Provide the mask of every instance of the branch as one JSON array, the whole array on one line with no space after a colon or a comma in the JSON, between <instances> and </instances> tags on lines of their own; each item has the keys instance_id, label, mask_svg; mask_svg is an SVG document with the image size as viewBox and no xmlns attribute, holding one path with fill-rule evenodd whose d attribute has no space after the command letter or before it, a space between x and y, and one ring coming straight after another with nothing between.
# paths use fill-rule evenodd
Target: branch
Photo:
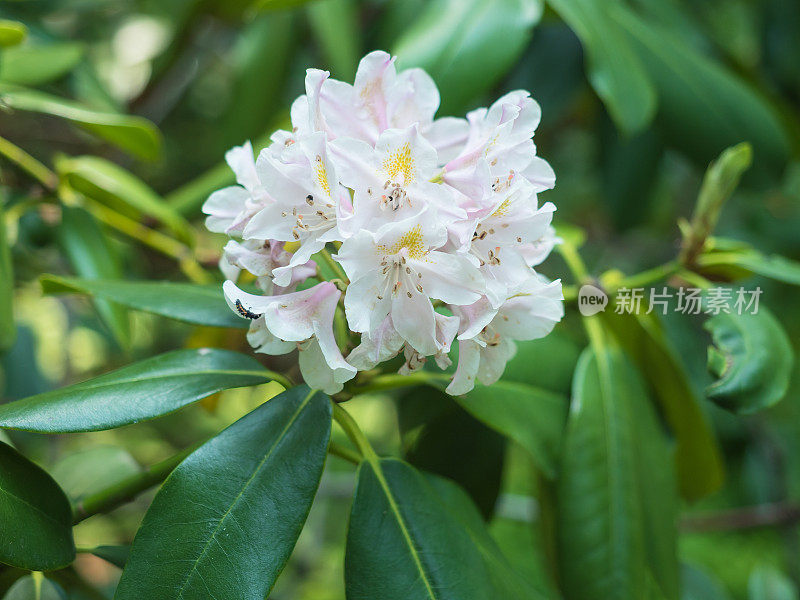
<instances>
[{"instance_id":1,"label":"branch","mask_svg":"<svg viewBox=\"0 0 800 600\"><path fill-rule=\"evenodd\" d=\"M682 532L697 533L715 531L725 531L749 529L774 526L786 526L800 521L800 503L787 501L750 507L738 508L712 513L691 515L683 517L680 524L680 528Z\"/></svg>"}]
</instances>

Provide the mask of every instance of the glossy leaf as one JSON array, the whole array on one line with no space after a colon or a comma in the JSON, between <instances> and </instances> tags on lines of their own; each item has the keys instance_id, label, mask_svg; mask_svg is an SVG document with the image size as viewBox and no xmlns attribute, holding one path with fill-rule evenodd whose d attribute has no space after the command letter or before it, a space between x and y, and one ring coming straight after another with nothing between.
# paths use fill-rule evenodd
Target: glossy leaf
<instances>
[{"instance_id":1,"label":"glossy leaf","mask_svg":"<svg viewBox=\"0 0 800 600\"><path fill-rule=\"evenodd\" d=\"M62 220L58 232L60 243L75 271L82 277L89 279L117 279L123 276L118 254L103 231L91 215L81 208L62 206ZM122 348L127 348L130 343L130 325L127 311L119 304L101 299L95 299L94 303L98 312Z\"/></svg>"},{"instance_id":2,"label":"glossy leaf","mask_svg":"<svg viewBox=\"0 0 800 600\"><path fill-rule=\"evenodd\" d=\"M6 235L5 210L0 199L0 355L14 344L16 336L16 327L13 313L14 279L13 267L11 259L11 250Z\"/></svg>"},{"instance_id":3,"label":"glossy leaf","mask_svg":"<svg viewBox=\"0 0 800 600\"><path fill-rule=\"evenodd\" d=\"M496 593L491 569L473 531L465 523L462 513L450 510L430 483L412 467L398 460L374 458L363 462L359 467L347 538L345 565L345 585L348 600L406 600L410 598L433 600L464 600L498 598L513 600L532 597L523 595L500 595ZM473 506L472 522L481 520Z\"/></svg>"},{"instance_id":4,"label":"glossy leaf","mask_svg":"<svg viewBox=\"0 0 800 600\"><path fill-rule=\"evenodd\" d=\"M120 545L111 546L109 545L102 545L96 547L91 550L91 553L122 569L123 569L130 555L130 546Z\"/></svg>"},{"instance_id":5,"label":"glossy leaf","mask_svg":"<svg viewBox=\"0 0 800 600\"><path fill-rule=\"evenodd\" d=\"M714 345L709 348L709 370L717 377L716 381L706 388L706 396L722 407L739 414L750 414L771 406L780 401L787 391L793 365L793 353L791 344L782 326L766 308L760 306L757 313L730 314L722 313L713 316L706 321L703 327L711 333Z\"/></svg>"},{"instance_id":6,"label":"glossy leaf","mask_svg":"<svg viewBox=\"0 0 800 600\"><path fill-rule=\"evenodd\" d=\"M216 598L220 600L254 600L266 597L288 558L301 531L320 481L331 429L331 404L328 396L301 386L278 395L238 421L198 449L173 471L155 498L134 541L130 556L115 595L115 600L171 600L175 598Z\"/></svg>"},{"instance_id":7,"label":"glossy leaf","mask_svg":"<svg viewBox=\"0 0 800 600\"><path fill-rule=\"evenodd\" d=\"M11 586L1 600L66 600L67 596L63 589L56 583L46 578L40 573L35 573L23 577L19 579Z\"/></svg>"},{"instance_id":8,"label":"glossy leaf","mask_svg":"<svg viewBox=\"0 0 800 600\"><path fill-rule=\"evenodd\" d=\"M421 67L433 77L442 93L442 114L450 114L463 111L477 95L492 88L515 62L530 40L533 28L542 16L542 0L499 0L490 3L479 0L433 0L427 3L423 11L392 48L392 54L398 56L398 68Z\"/></svg>"},{"instance_id":9,"label":"glossy leaf","mask_svg":"<svg viewBox=\"0 0 800 600\"><path fill-rule=\"evenodd\" d=\"M665 336L661 324L654 314L626 315L607 312L603 317L649 384L652 396L659 402L662 413L676 439L675 455L680 493L686 500L693 501L713 493L723 484L724 466L722 455L713 431L699 404L699 400L689 381L687 373Z\"/></svg>"},{"instance_id":10,"label":"glossy leaf","mask_svg":"<svg viewBox=\"0 0 800 600\"><path fill-rule=\"evenodd\" d=\"M49 82L63 76L76 66L83 56L84 49L81 44L70 42L42 45L28 45L5 50L0 61L0 81L7 83L36 86Z\"/></svg>"},{"instance_id":11,"label":"glossy leaf","mask_svg":"<svg viewBox=\"0 0 800 600\"><path fill-rule=\"evenodd\" d=\"M755 568L750 576L748 584L748 600L798 600L799 597L797 588L792 580L773 566L764 565Z\"/></svg>"},{"instance_id":12,"label":"glossy leaf","mask_svg":"<svg viewBox=\"0 0 800 600\"><path fill-rule=\"evenodd\" d=\"M0 19L0 48L6 48L15 46L21 43L27 36L27 28L22 22Z\"/></svg>"},{"instance_id":13,"label":"glossy leaf","mask_svg":"<svg viewBox=\"0 0 800 600\"><path fill-rule=\"evenodd\" d=\"M407 441L405 460L419 469L446 477L458 483L468 493L486 519L492 515L499 494L506 447L505 438L487 427L460 407L446 394L438 389L427 387L415 387L399 400L397 408L401 433Z\"/></svg>"},{"instance_id":14,"label":"glossy leaf","mask_svg":"<svg viewBox=\"0 0 800 600\"><path fill-rule=\"evenodd\" d=\"M677 509L671 465L673 458L638 376L618 350L603 350L598 354L587 348L575 373L574 395L565 437L557 490L557 529L561 578L566 596L572 600L624 600L655 597L677 600L678 574L676 553L675 524Z\"/></svg>"},{"instance_id":15,"label":"glossy leaf","mask_svg":"<svg viewBox=\"0 0 800 600\"><path fill-rule=\"evenodd\" d=\"M133 218L142 217L153 219L166 226L182 241L191 244L194 238L191 227L185 219L171 208L160 196L142 181L131 173L111 162L101 158L92 156L63 158L57 162L57 168L61 176L67 180L72 188L93 199Z\"/></svg>"},{"instance_id":16,"label":"glossy leaf","mask_svg":"<svg viewBox=\"0 0 800 600\"><path fill-rule=\"evenodd\" d=\"M8 445L0 442L0 562L23 569L40 571L61 568L71 563L76 555L72 535L72 514L69 502L65 494L47 473Z\"/></svg>"},{"instance_id":17,"label":"glossy leaf","mask_svg":"<svg viewBox=\"0 0 800 600\"><path fill-rule=\"evenodd\" d=\"M474 390L464 396L456 397L456 401L473 416L495 430L517 442L530 453L543 473L550 477L554 475L555 467L567 412L568 403L564 396L526 384L503 379L490 386L476 386Z\"/></svg>"},{"instance_id":18,"label":"glossy leaf","mask_svg":"<svg viewBox=\"0 0 800 600\"><path fill-rule=\"evenodd\" d=\"M683 40L675 37L667 31L647 23L620 4L613 4L607 11L620 30L626 32L628 39L657 90L659 98L657 120L667 141L704 166L724 149L747 140L753 147L757 168L769 167L777 172L785 163L789 155L789 141L779 118L766 100L740 79L717 63L699 53Z\"/></svg>"},{"instance_id":19,"label":"glossy leaf","mask_svg":"<svg viewBox=\"0 0 800 600\"><path fill-rule=\"evenodd\" d=\"M130 454L123 448L111 446L94 446L65 456L56 463L50 471L52 477L56 480L67 495L75 502L86 496L116 484L130 476L140 472L140 467Z\"/></svg>"},{"instance_id":20,"label":"glossy leaf","mask_svg":"<svg viewBox=\"0 0 800 600\"><path fill-rule=\"evenodd\" d=\"M655 113L657 102L656 92L635 49L631 46L624 33L610 17L608 4L591 0L548 0L549 4L573 30L581 40L587 55L589 79L595 91L604 103L610 115L621 129L628 134L640 132L650 123Z\"/></svg>"},{"instance_id":21,"label":"glossy leaf","mask_svg":"<svg viewBox=\"0 0 800 600\"><path fill-rule=\"evenodd\" d=\"M161 134L152 122L142 117L97 111L82 106L75 102L40 92L10 85L2 84L0 88L0 100L11 109L44 113L69 120L79 125L93 134L141 158L153 160L160 155L162 142Z\"/></svg>"},{"instance_id":22,"label":"glossy leaf","mask_svg":"<svg viewBox=\"0 0 800 600\"><path fill-rule=\"evenodd\" d=\"M207 286L194 284L154 281L91 280L44 275L40 279L45 294L79 293L116 302L127 307L189 323L220 327L246 328L250 322L233 313L225 302L220 286Z\"/></svg>"},{"instance_id":23,"label":"glossy leaf","mask_svg":"<svg viewBox=\"0 0 800 600\"><path fill-rule=\"evenodd\" d=\"M0 427L50 433L104 430L149 419L169 413L221 390L261 384L270 381L270 377L256 360L249 356L226 350L204 348L192 350L179 350L155 356L83 382L6 404L0 405Z\"/></svg>"}]
</instances>

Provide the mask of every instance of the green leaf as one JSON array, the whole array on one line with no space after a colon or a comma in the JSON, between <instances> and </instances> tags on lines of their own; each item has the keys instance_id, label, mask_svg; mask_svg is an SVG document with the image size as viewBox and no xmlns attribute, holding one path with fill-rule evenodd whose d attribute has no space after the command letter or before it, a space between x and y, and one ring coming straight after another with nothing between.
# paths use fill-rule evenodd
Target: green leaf
<instances>
[{"instance_id":1,"label":"green leaf","mask_svg":"<svg viewBox=\"0 0 800 600\"><path fill-rule=\"evenodd\" d=\"M16 329L13 312L14 282L13 266L11 259L11 250L6 235L5 213L2 201L0 198L0 355L12 346L16 338Z\"/></svg>"},{"instance_id":2,"label":"green leaf","mask_svg":"<svg viewBox=\"0 0 800 600\"><path fill-rule=\"evenodd\" d=\"M748 584L748 594L749 600L798 600L798 591L795 585L791 579L773 566L767 565L762 565L754 569L750 576Z\"/></svg>"},{"instance_id":3,"label":"green leaf","mask_svg":"<svg viewBox=\"0 0 800 600\"><path fill-rule=\"evenodd\" d=\"M61 587L56 583L46 578L40 573L34 573L23 577L17 580L7 591L2 600L66 600L67 596Z\"/></svg>"},{"instance_id":4,"label":"green leaf","mask_svg":"<svg viewBox=\"0 0 800 600\"><path fill-rule=\"evenodd\" d=\"M62 217L61 226L57 229L60 243L74 269L80 276L89 279L120 278L124 275L115 249L111 244L103 231L91 215L81 208L62 206ZM127 348L130 344L130 325L127 311L121 305L101 299L95 299L94 303L98 312L122 348Z\"/></svg>"},{"instance_id":5,"label":"green leaf","mask_svg":"<svg viewBox=\"0 0 800 600\"><path fill-rule=\"evenodd\" d=\"M654 314L644 315L615 314L608 312L602 316L647 381L652 395L659 403L663 415L676 439L675 458L681 495L690 502L708 495L719 489L724 480L724 465L722 455L713 431L699 404L699 400L689 381L686 371L666 338L661 324Z\"/></svg>"},{"instance_id":6,"label":"green leaf","mask_svg":"<svg viewBox=\"0 0 800 600\"><path fill-rule=\"evenodd\" d=\"M42 275L40 280L44 294L80 293L116 302L127 307L159 315L184 322L209 326L240 328L246 328L249 322L235 314L227 306L220 286L209 286L194 284L152 281L92 280L60 277L53 275Z\"/></svg>"},{"instance_id":7,"label":"green leaf","mask_svg":"<svg viewBox=\"0 0 800 600\"><path fill-rule=\"evenodd\" d=\"M315 37L331 68L333 76L341 80L350 81L354 78L356 69L361 53L361 28L359 20L358 5L354 0L319 0L308 5L307 12L309 22Z\"/></svg>"},{"instance_id":8,"label":"green leaf","mask_svg":"<svg viewBox=\"0 0 800 600\"><path fill-rule=\"evenodd\" d=\"M43 45L30 45L4 50L0 64L0 81L7 83L36 86L41 85L62 77L76 66L83 56L84 48L82 44L71 42Z\"/></svg>"},{"instance_id":9,"label":"green leaf","mask_svg":"<svg viewBox=\"0 0 800 600\"><path fill-rule=\"evenodd\" d=\"M283 10L298 7L307 4L313 0L255 0L251 8L256 11L270 11Z\"/></svg>"},{"instance_id":10,"label":"green leaf","mask_svg":"<svg viewBox=\"0 0 800 600\"><path fill-rule=\"evenodd\" d=\"M631 46L624 33L610 16L610 5L615 3L590 0L548 0L549 4L573 30L580 39L587 55L590 83L605 105L609 113L619 127L629 135L642 131L652 121L657 103L657 95L652 83L636 51Z\"/></svg>"},{"instance_id":11,"label":"green leaf","mask_svg":"<svg viewBox=\"0 0 800 600\"><path fill-rule=\"evenodd\" d=\"M270 381L269 375L254 358L233 351L203 348L190 350L179 350L155 356L83 382L6 404L0 405L0 427L50 433L104 430L149 419L169 413L219 391L231 388L257 385Z\"/></svg>"},{"instance_id":12,"label":"green leaf","mask_svg":"<svg viewBox=\"0 0 800 600\"><path fill-rule=\"evenodd\" d=\"M13 109L48 114L69 120L79 125L93 134L143 159L154 160L160 155L162 143L161 134L154 124L145 118L98 111L87 108L71 101L37 91L9 85L3 84L0 87L0 102Z\"/></svg>"},{"instance_id":13,"label":"green leaf","mask_svg":"<svg viewBox=\"0 0 800 600\"><path fill-rule=\"evenodd\" d=\"M683 40L675 37L664 29L648 24L619 3L614 3L607 11L617 29L626 32L626 36L655 86L659 97L657 121L667 141L704 166L726 148L747 140L752 145L757 168L768 167L777 172L783 167L790 153L790 145L786 131L772 106L760 95L735 75L717 63L699 53Z\"/></svg>"},{"instance_id":14,"label":"green leaf","mask_svg":"<svg viewBox=\"0 0 800 600\"><path fill-rule=\"evenodd\" d=\"M27 28L22 22L0 19L0 48L6 48L18 45L27 37Z\"/></svg>"},{"instance_id":15,"label":"green leaf","mask_svg":"<svg viewBox=\"0 0 800 600\"><path fill-rule=\"evenodd\" d=\"M731 600L730 596L721 585L720 583L701 570L691 565L683 564L681 571L681 583L682 591L681 600Z\"/></svg>"},{"instance_id":16,"label":"green leaf","mask_svg":"<svg viewBox=\"0 0 800 600\"><path fill-rule=\"evenodd\" d=\"M122 545L103 545L95 547L91 551L91 553L122 569L124 568L130 554L130 546Z\"/></svg>"},{"instance_id":17,"label":"green leaf","mask_svg":"<svg viewBox=\"0 0 800 600\"><path fill-rule=\"evenodd\" d=\"M526 598L531 596L495 594L491 568L486 564L484 555L459 513L449 510L435 489L420 473L407 464L395 459L380 459L376 457L360 463L347 538L345 564L345 585L348 600L406 600L410 598L434 600L464 600L498 598L510 600ZM473 519L481 520L473 506Z\"/></svg>"},{"instance_id":18,"label":"green leaf","mask_svg":"<svg viewBox=\"0 0 800 600\"><path fill-rule=\"evenodd\" d=\"M398 68L421 67L433 77L442 93L442 110L445 115L460 112L478 95L492 88L514 64L530 40L533 28L542 16L542 0L498 0L492 3L479 0L433 0L428 3L413 25L405 31L392 49L392 54L398 56Z\"/></svg>"},{"instance_id":19,"label":"green leaf","mask_svg":"<svg viewBox=\"0 0 800 600\"><path fill-rule=\"evenodd\" d=\"M671 451L657 421L638 375L618 350L603 349L599 354L587 348L575 373L574 395L564 442L557 491L557 514L560 572L566 596L572 600L624 600L643 598L678 599L678 576L675 523L677 507Z\"/></svg>"},{"instance_id":20,"label":"green leaf","mask_svg":"<svg viewBox=\"0 0 800 600\"><path fill-rule=\"evenodd\" d=\"M320 481L331 430L331 401L323 394L300 386L276 396L229 427L197 450L174 470L156 496L137 535L115 596L116 600L207 598L239 600L266 597L287 560L301 531Z\"/></svg>"},{"instance_id":21,"label":"green leaf","mask_svg":"<svg viewBox=\"0 0 800 600\"><path fill-rule=\"evenodd\" d=\"M745 312L741 314L723 312L708 318L703 327L712 334L714 346L709 347L709 370L717 377L716 381L706 388L706 396L722 407L739 414L750 414L771 406L780 401L787 391L793 364L793 353L790 341L781 325L765 307L760 306L757 313Z\"/></svg>"},{"instance_id":22,"label":"green leaf","mask_svg":"<svg viewBox=\"0 0 800 600\"><path fill-rule=\"evenodd\" d=\"M417 468L449 478L462 486L479 508L487 520L493 513L500 489L506 446L505 438L484 425L456 404L451 397L438 389L420 386L414 388L399 400L397 407L400 429L406 441L405 460Z\"/></svg>"},{"instance_id":23,"label":"green leaf","mask_svg":"<svg viewBox=\"0 0 800 600\"><path fill-rule=\"evenodd\" d=\"M123 448L111 446L94 446L63 457L54 465L50 472L52 477L56 480L67 495L75 502L86 496L116 484L130 476L140 472L140 467L130 454Z\"/></svg>"},{"instance_id":24,"label":"green leaf","mask_svg":"<svg viewBox=\"0 0 800 600\"><path fill-rule=\"evenodd\" d=\"M754 249L747 249L742 251L732 252L712 252L700 255L696 262L703 274L711 273L735 279L755 274L788 284L800 286L800 263L777 255L766 255Z\"/></svg>"},{"instance_id":25,"label":"green leaf","mask_svg":"<svg viewBox=\"0 0 800 600\"><path fill-rule=\"evenodd\" d=\"M174 210L154 191L137 177L113 163L102 158L91 156L60 158L56 164L59 174L69 182L70 186L86 196L133 218L151 218L168 227L179 239L188 244L193 244L194 236L192 229L188 222Z\"/></svg>"},{"instance_id":26,"label":"green leaf","mask_svg":"<svg viewBox=\"0 0 800 600\"><path fill-rule=\"evenodd\" d=\"M8 445L0 442L0 526L3 542L0 546L0 562L23 569L40 571L61 568L71 563L76 555L72 535L72 514L69 502L65 494L47 473Z\"/></svg>"}]
</instances>

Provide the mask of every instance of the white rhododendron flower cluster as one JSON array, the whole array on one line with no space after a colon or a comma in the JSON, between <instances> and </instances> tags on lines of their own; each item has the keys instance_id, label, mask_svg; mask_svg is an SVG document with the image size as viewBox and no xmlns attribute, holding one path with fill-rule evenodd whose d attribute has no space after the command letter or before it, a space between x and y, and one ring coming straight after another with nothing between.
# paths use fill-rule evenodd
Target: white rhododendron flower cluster
<instances>
[{"instance_id":1,"label":"white rhododendron flower cluster","mask_svg":"<svg viewBox=\"0 0 800 600\"><path fill-rule=\"evenodd\" d=\"M251 322L248 339L256 351L276 355L298 348L301 371L308 385L334 394L360 370L369 370L403 352L402 374L420 369L430 356L441 369L449 368L451 346L458 343L458 364L447 391L455 395L469 392L477 380L486 385L497 381L515 350L514 340L530 340L547 335L564 314L561 282L546 280L534 270L558 241L551 225L553 203L539 204L538 194L554 186L555 176L547 162L537 156L532 137L540 119L540 108L527 92L515 90L488 107L474 110L465 119L448 117L433 119L441 98L433 80L421 69L396 70L393 57L378 50L362 58L353 85L331 79L328 72L312 69L307 71L306 92L291 105L292 131L277 131L255 160L250 143L230 150L225 157L240 184L214 192L204 205L209 230L231 235L220 264L227 278L223 290L230 307ZM242 270L252 274L263 295L244 292L235 284ZM358 338L360 342L351 351L343 337ZM339 341L333 333L338 310Z\"/></svg>"}]
</instances>

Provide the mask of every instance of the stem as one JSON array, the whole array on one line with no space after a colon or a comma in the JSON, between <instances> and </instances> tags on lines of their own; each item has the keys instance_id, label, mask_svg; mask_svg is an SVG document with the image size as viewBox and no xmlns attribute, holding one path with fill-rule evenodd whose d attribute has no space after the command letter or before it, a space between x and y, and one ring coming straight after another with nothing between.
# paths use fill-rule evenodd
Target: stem
<instances>
[{"instance_id":1,"label":"stem","mask_svg":"<svg viewBox=\"0 0 800 600\"><path fill-rule=\"evenodd\" d=\"M177 454L149 467L145 471L132 475L113 485L81 499L73 508L73 524L77 524L89 517L102 512L107 512L131 501L142 492L162 482L173 470L180 463L201 444L198 444L182 451Z\"/></svg>"},{"instance_id":2,"label":"stem","mask_svg":"<svg viewBox=\"0 0 800 600\"><path fill-rule=\"evenodd\" d=\"M336 262L326 248L323 248L318 254L331 269L342 282L346 285L350 284L349 280L340 264Z\"/></svg>"},{"instance_id":3,"label":"stem","mask_svg":"<svg viewBox=\"0 0 800 600\"><path fill-rule=\"evenodd\" d=\"M626 288L637 288L644 287L649 284L666 278L678 272L681 267L677 260L672 260L662 265L643 271L639 273L622 279L615 289Z\"/></svg>"},{"instance_id":4,"label":"stem","mask_svg":"<svg viewBox=\"0 0 800 600\"><path fill-rule=\"evenodd\" d=\"M362 460L362 455L351 449L340 445L335 442L331 441L328 448L328 452L333 455L343 459L356 465L360 464Z\"/></svg>"},{"instance_id":5,"label":"stem","mask_svg":"<svg viewBox=\"0 0 800 600\"><path fill-rule=\"evenodd\" d=\"M338 404L332 401L333 411L333 418L340 426L359 451L363 457L371 462L379 460L377 455L366 437L350 414Z\"/></svg>"},{"instance_id":6,"label":"stem","mask_svg":"<svg viewBox=\"0 0 800 600\"><path fill-rule=\"evenodd\" d=\"M265 369L264 373L274 381L284 387L285 391L294 386L293 382L286 376L275 371Z\"/></svg>"},{"instance_id":7,"label":"stem","mask_svg":"<svg viewBox=\"0 0 800 600\"><path fill-rule=\"evenodd\" d=\"M564 259L568 267L571 271L577 283L581 283L590 279L585 265L576 247L569 242L565 241L556 247Z\"/></svg>"},{"instance_id":8,"label":"stem","mask_svg":"<svg viewBox=\"0 0 800 600\"><path fill-rule=\"evenodd\" d=\"M41 183L45 187L50 190L55 190L58 184L58 176L44 165L29 154L20 148L4 138L0 137L0 153L14 163L24 170Z\"/></svg>"},{"instance_id":9,"label":"stem","mask_svg":"<svg viewBox=\"0 0 800 600\"><path fill-rule=\"evenodd\" d=\"M707 289L711 286L711 282L701 275L685 269L682 269L677 272L677 275L688 283L700 289Z\"/></svg>"}]
</instances>

